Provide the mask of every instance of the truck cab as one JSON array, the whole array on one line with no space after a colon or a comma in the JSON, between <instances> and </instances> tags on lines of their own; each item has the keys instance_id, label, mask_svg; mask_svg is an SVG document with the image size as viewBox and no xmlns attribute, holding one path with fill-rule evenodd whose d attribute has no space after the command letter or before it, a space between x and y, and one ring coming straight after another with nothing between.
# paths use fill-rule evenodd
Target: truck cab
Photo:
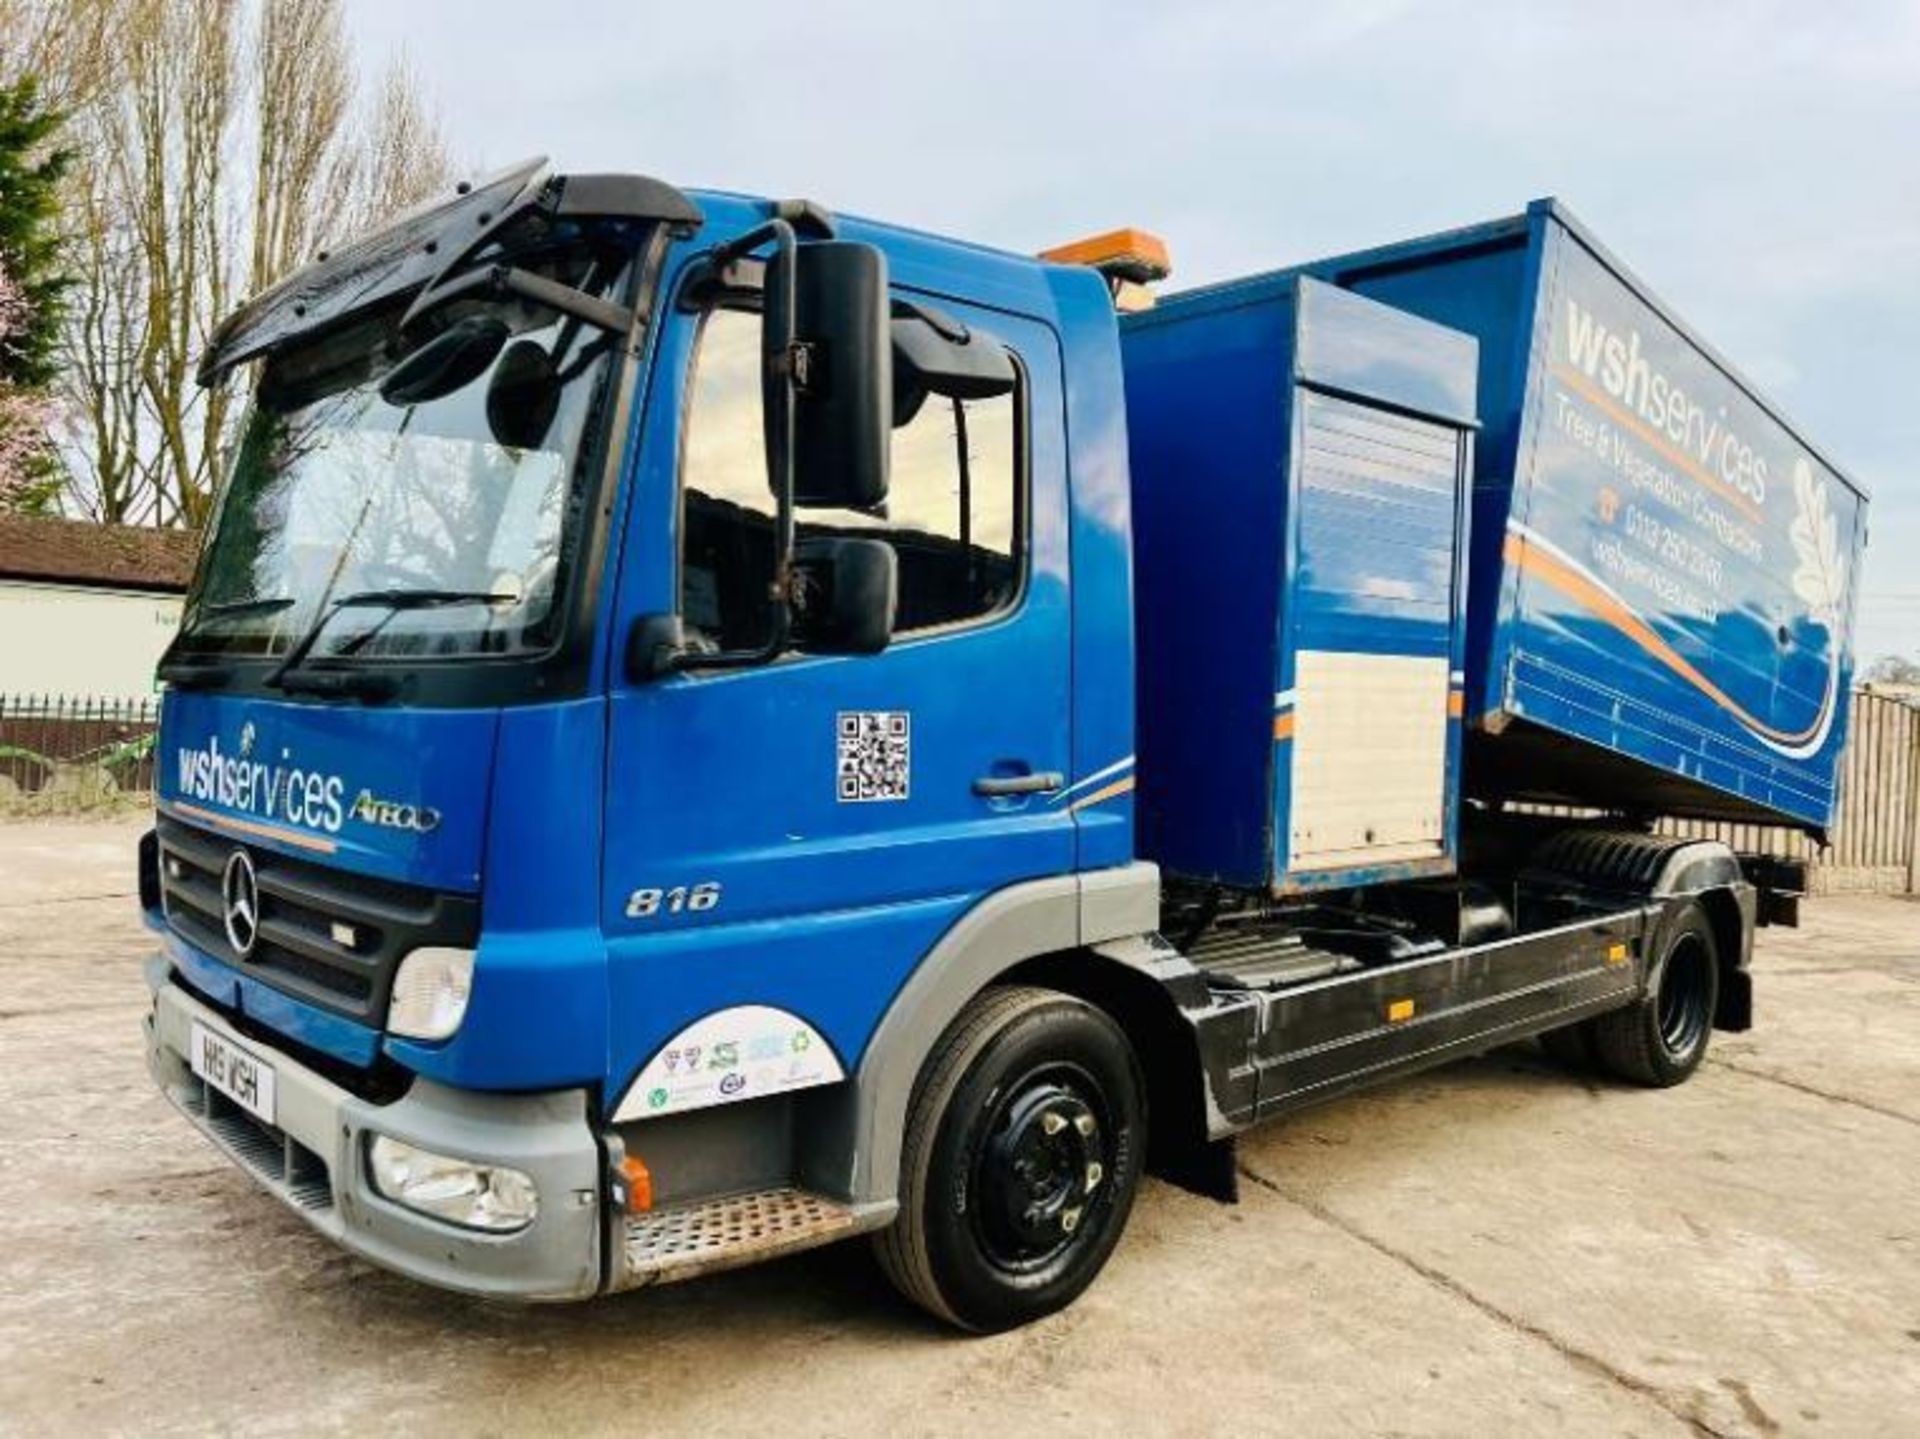
<instances>
[{"instance_id":1,"label":"truck cab","mask_svg":"<svg viewBox=\"0 0 1920 1439\"><path fill-rule=\"evenodd\" d=\"M151 1045L161 1081L221 1143L328 1232L376 1260L460 1289L541 1297L587 1295L733 1255L726 1235L629 1239L624 1221L711 1196L751 1195L757 1252L887 1219L895 1188L872 1134L906 1105L898 1058L879 1065L875 1038L889 1016L917 1042L902 994L928 955L969 922L1017 930L1036 953L1082 941L1084 909L1136 930L1153 905L1153 870L1133 860L1128 501L1116 324L1099 276L793 206L525 166L312 268L234 317L209 351L209 376L255 361L254 394L179 638L167 658L157 822L145 891L159 940ZM812 355L822 398L800 396L791 510L769 465L769 350L780 351L768 272L837 251L867 263L853 303L866 303L882 493L854 493L807 430L831 428L836 354ZM251 1108L196 1071L251 1074Z\"/></svg>"}]
</instances>

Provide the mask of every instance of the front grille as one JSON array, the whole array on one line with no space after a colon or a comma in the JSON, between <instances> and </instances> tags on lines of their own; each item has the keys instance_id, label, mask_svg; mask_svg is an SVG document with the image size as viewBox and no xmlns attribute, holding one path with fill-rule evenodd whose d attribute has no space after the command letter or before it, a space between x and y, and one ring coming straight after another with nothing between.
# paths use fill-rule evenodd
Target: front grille
<instances>
[{"instance_id":1,"label":"front grille","mask_svg":"<svg viewBox=\"0 0 1920 1439\"><path fill-rule=\"evenodd\" d=\"M372 1105L385 1106L403 1098L413 1085L415 1074L379 1052L368 1066L357 1065L303 1043L208 994L196 990L176 973L168 981L214 1012L243 1039L260 1048L277 1052Z\"/></svg>"},{"instance_id":2,"label":"front grille","mask_svg":"<svg viewBox=\"0 0 1920 1439\"><path fill-rule=\"evenodd\" d=\"M479 936L478 900L360 875L234 842L164 817L158 822L160 884L168 925L184 939L212 955L243 966L248 973L290 995L363 1022L382 1022L398 962L412 949L426 945L473 947ZM254 865L259 898L258 937L250 953L242 960L226 934L221 881L234 849L245 847ZM351 943L343 943L334 926L351 931Z\"/></svg>"}]
</instances>

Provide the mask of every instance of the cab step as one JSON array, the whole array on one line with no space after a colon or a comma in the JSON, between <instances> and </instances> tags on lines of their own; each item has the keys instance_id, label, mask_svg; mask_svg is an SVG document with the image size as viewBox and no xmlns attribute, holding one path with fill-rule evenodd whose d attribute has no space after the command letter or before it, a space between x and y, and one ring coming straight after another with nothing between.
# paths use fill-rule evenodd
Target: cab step
<instances>
[{"instance_id":1,"label":"cab step","mask_svg":"<svg viewBox=\"0 0 1920 1439\"><path fill-rule=\"evenodd\" d=\"M623 1287L669 1283L819 1245L854 1231L855 1211L842 1203L796 1187L781 1187L633 1214L626 1220Z\"/></svg>"}]
</instances>

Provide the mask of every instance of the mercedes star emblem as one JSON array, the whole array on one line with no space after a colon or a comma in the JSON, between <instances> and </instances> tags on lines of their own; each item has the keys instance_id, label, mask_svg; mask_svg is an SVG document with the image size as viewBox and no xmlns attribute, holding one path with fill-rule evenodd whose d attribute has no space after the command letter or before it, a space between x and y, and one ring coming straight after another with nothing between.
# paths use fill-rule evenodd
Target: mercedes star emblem
<instances>
[{"instance_id":1,"label":"mercedes star emblem","mask_svg":"<svg viewBox=\"0 0 1920 1439\"><path fill-rule=\"evenodd\" d=\"M254 865L246 851L235 849L225 867L221 883L225 932L236 954L243 959L249 955L258 937L258 889Z\"/></svg>"}]
</instances>

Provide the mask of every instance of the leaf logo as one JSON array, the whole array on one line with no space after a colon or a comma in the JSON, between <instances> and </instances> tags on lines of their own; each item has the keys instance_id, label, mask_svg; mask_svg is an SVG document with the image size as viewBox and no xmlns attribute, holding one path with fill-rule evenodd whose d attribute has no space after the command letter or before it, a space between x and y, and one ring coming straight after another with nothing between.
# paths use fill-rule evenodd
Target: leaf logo
<instances>
[{"instance_id":1,"label":"leaf logo","mask_svg":"<svg viewBox=\"0 0 1920 1439\"><path fill-rule=\"evenodd\" d=\"M1846 564L1839 547L1837 521L1829 505L1827 483L1816 479L1807 459L1796 459L1793 476L1798 511L1788 533L1798 561L1791 581L1795 594L1808 606L1811 619L1834 630L1844 609L1847 579Z\"/></svg>"}]
</instances>

